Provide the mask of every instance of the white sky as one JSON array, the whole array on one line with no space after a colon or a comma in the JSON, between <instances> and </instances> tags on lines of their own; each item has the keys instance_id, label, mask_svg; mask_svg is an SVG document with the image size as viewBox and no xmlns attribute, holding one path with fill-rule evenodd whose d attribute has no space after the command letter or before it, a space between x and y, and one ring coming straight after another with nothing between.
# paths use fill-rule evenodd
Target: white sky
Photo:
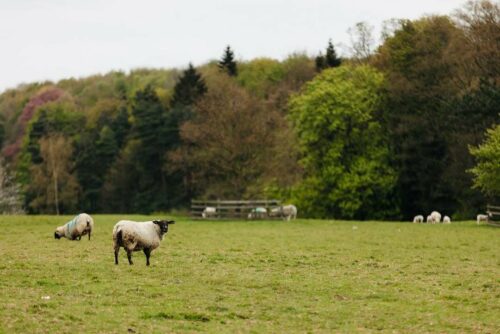
<instances>
[{"instance_id":1,"label":"white sky","mask_svg":"<svg viewBox=\"0 0 500 334\"><path fill-rule=\"evenodd\" d=\"M425 14L449 14L463 5L464 0L247 0L11 0L0 0L0 92L24 82L79 77L116 70L128 70L139 67L175 67L184 66L191 60L195 65L220 57L227 43L232 46L238 58L246 60L262 56L280 59L295 51L305 51L310 54L315 54L326 47L328 39L332 38L335 44L348 43L347 29L360 21L367 21L379 30L382 21L392 18L417 18Z\"/></svg>"}]
</instances>

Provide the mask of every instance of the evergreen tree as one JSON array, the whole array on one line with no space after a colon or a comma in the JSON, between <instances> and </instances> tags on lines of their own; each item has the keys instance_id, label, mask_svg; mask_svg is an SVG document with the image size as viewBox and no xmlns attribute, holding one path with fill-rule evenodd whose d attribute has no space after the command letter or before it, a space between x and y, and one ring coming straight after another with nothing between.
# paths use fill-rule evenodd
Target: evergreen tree
<instances>
[{"instance_id":1,"label":"evergreen tree","mask_svg":"<svg viewBox=\"0 0 500 334\"><path fill-rule=\"evenodd\" d=\"M196 70L191 63L190 63L188 68L182 74L179 80L174 88L174 93L171 105L173 107L180 105L187 106L192 105L199 97L203 96L207 89L205 82L201 76Z\"/></svg>"},{"instance_id":2,"label":"evergreen tree","mask_svg":"<svg viewBox=\"0 0 500 334\"><path fill-rule=\"evenodd\" d=\"M228 45L225 50L222 58L219 62L218 64L219 68L231 76L237 76L237 65L234 59L234 53L231 49L229 45Z\"/></svg>"},{"instance_id":3,"label":"evergreen tree","mask_svg":"<svg viewBox=\"0 0 500 334\"><path fill-rule=\"evenodd\" d=\"M318 56L315 59L315 63L316 69L318 72L322 71L325 67L325 58L321 52L320 52Z\"/></svg>"},{"instance_id":4,"label":"evergreen tree","mask_svg":"<svg viewBox=\"0 0 500 334\"><path fill-rule=\"evenodd\" d=\"M165 111L162 104L153 88L148 85L144 90L138 91L133 101L132 114L134 118L134 123L132 129L132 137L140 142L140 146L133 154L135 166L139 176L135 196L135 210L142 212L149 212L164 208L166 198L165 194L166 190L166 183L165 176L162 170L164 156L167 144L166 140Z\"/></svg>"},{"instance_id":5,"label":"evergreen tree","mask_svg":"<svg viewBox=\"0 0 500 334\"><path fill-rule=\"evenodd\" d=\"M337 67L341 65L341 59L337 57L337 55L331 39L330 39L326 50L325 63L326 67Z\"/></svg>"},{"instance_id":6,"label":"evergreen tree","mask_svg":"<svg viewBox=\"0 0 500 334\"><path fill-rule=\"evenodd\" d=\"M331 68L340 66L341 64L341 59L337 57L337 55L333 44L331 38L328 43L328 45L326 49L326 54L324 57L320 51L320 54L316 57L315 61L316 65L316 70L319 72L327 68Z\"/></svg>"}]
</instances>

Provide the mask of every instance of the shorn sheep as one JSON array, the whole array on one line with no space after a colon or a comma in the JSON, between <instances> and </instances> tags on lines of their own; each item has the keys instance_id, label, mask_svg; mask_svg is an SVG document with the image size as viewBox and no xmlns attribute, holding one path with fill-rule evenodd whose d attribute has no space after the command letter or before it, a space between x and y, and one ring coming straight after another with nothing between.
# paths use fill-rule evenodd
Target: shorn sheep
<instances>
[{"instance_id":1,"label":"shorn sheep","mask_svg":"<svg viewBox=\"0 0 500 334\"><path fill-rule=\"evenodd\" d=\"M481 221L486 221L484 222L488 221L488 215L482 214L478 214L476 218L477 218L476 223L479 225Z\"/></svg>"},{"instance_id":2,"label":"shorn sheep","mask_svg":"<svg viewBox=\"0 0 500 334\"><path fill-rule=\"evenodd\" d=\"M174 221L162 220L158 220L143 222L138 222L125 220L121 220L115 225L113 231L113 239L115 259L115 264L118 265L118 255L120 247L123 247L127 253L129 264L132 265L132 251L143 251L146 257L146 265L150 266L150 255L153 250L159 247L160 243L163 239L165 234L167 234L169 225L175 223Z\"/></svg>"},{"instance_id":3,"label":"shorn sheep","mask_svg":"<svg viewBox=\"0 0 500 334\"><path fill-rule=\"evenodd\" d=\"M297 208L293 205L288 205L271 208L269 212L269 216L274 217L283 217L283 219L285 219L289 221L292 219L296 219L297 215Z\"/></svg>"},{"instance_id":4,"label":"shorn sheep","mask_svg":"<svg viewBox=\"0 0 500 334\"><path fill-rule=\"evenodd\" d=\"M217 215L217 211L215 207L207 207L203 209L202 216L203 218L207 218L212 216L216 216Z\"/></svg>"},{"instance_id":5,"label":"shorn sheep","mask_svg":"<svg viewBox=\"0 0 500 334\"><path fill-rule=\"evenodd\" d=\"M288 221L289 221L292 219L296 219L297 215L297 209L295 205L290 205L292 204L288 205L282 206L282 213L284 218Z\"/></svg>"},{"instance_id":6,"label":"shorn sheep","mask_svg":"<svg viewBox=\"0 0 500 334\"><path fill-rule=\"evenodd\" d=\"M88 234L88 239L90 240L92 231L94 226L94 222L91 216L85 213L81 213L73 218L71 221L62 226L57 227L54 236L55 240L64 237L71 240L81 240L82 235Z\"/></svg>"},{"instance_id":7,"label":"shorn sheep","mask_svg":"<svg viewBox=\"0 0 500 334\"><path fill-rule=\"evenodd\" d=\"M424 219L422 215L418 215L414 217L413 222L414 223L423 223L423 222Z\"/></svg>"}]
</instances>

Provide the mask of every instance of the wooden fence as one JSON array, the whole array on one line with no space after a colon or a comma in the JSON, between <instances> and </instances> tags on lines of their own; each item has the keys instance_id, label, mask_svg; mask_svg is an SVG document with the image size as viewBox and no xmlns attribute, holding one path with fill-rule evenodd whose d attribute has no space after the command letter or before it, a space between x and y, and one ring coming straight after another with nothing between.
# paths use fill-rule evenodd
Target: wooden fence
<instances>
[{"instance_id":1,"label":"wooden fence","mask_svg":"<svg viewBox=\"0 0 500 334\"><path fill-rule=\"evenodd\" d=\"M245 219L249 219L248 217L251 212L255 213L251 219L281 219L281 216L274 217L270 217L269 214L273 208L281 207L281 201L277 200L191 200L191 216L195 218L202 218L203 210L208 207L212 207L215 208L215 213L207 217L207 219L227 219L232 218ZM267 213L266 215L255 211L258 208L265 208Z\"/></svg>"},{"instance_id":2,"label":"wooden fence","mask_svg":"<svg viewBox=\"0 0 500 334\"><path fill-rule=\"evenodd\" d=\"M487 219L488 224L492 225L493 226L499 226L500 228L500 206L487 205L487 207L488 221Z\"/></svg>"}]
</instances>

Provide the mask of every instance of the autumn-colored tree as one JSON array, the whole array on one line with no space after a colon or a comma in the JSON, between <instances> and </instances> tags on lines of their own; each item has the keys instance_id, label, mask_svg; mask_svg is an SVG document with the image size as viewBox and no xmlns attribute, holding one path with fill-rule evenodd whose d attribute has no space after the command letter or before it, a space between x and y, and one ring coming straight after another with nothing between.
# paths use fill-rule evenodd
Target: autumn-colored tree
<instances>
[{"instance_id":1,"label":"autumn-colored tree","mask_svg":"<svg viewBox=\"0 0 500 334\"><path fill-rule=\"evenodd\" d=\"M37 212L54 212L58 215L63 211L68 211L74 208L78 202L78 197L79 185L73 171L73 166L72 155L73 151L71 142L62 135L57 134L40 138L40 151L42 162L31 167L32 181L29 186L37 196L30 202L30 207Z\"/></svg>"},{"instance_id":2,"label":"autumn-colored tree","mask_svg":"<svg viewBox=\"0 0 500 334\"><path fill-rule=\"evenodd\" d=\"M169 156L170 165L166 168L185 168L189 175L189 182L195 187L194 192L206 197L217 198L242 198L262 193L262 185L265 179L272 178L270 169L276 167L278 136L286 125L279 113L266 109L264 104L256 97L250 94L226 75L220 74L209 79L209 91L196 105L196 112L194 118L183 125L181 129L181 137L184 143L183 147ZM280 149L287 151L288 145L284 145Z\"/></svg>"}]
</instances>

